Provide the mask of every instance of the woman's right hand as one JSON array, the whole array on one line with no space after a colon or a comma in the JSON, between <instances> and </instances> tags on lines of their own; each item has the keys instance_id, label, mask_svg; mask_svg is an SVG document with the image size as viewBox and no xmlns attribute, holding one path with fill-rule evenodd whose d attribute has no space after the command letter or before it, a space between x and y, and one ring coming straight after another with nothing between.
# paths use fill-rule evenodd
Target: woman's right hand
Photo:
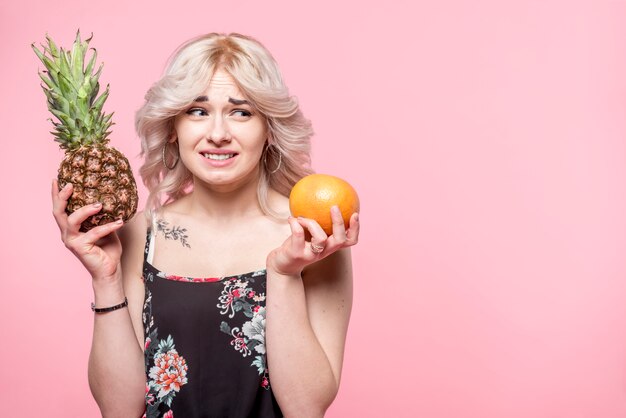
<instances>
[{"instance_id":1,"label":"woman's right hand","mask_svg":"<svg viewBox=\"0 0 626 418\"><path fill-rule=\"evenodd\" d=\"M98 203L84 206L69 215L65 211L69 198L73 191L73 186L69 183L59 192L57 180L54 180L52 186L53 215L59 227L63 243L81 262L89 272L94 280L101 280L114 279L120 272L120 260L122 249L120 241L115 231L121 228L123 224L121 220L96 227L85 233L79 231L82 222L102 209L102 205Z\"/></svg>"}]
</instances>

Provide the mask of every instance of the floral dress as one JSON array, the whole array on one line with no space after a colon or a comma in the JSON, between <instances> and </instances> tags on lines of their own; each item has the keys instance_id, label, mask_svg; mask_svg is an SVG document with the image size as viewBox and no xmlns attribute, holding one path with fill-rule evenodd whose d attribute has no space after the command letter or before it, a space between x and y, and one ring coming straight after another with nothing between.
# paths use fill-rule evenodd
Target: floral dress
<instances>
[{"instance_id":1,"label":"floral dress","mask_svg":"<svg viewBox=\"0 0 626 418\"><path fill-rule=\"evenodd\" d=\"M143 271L145 286L145 298L143 310L143 320L145 343L145 363L147 380L145 418L274 417L283 417L272 391L266 363L265 336L265 305L266 273L262 270L223 278L192 278L168 275L150 264L147 257L151 236L149 231L146 246Z\"/></svg>"}]
</instances>

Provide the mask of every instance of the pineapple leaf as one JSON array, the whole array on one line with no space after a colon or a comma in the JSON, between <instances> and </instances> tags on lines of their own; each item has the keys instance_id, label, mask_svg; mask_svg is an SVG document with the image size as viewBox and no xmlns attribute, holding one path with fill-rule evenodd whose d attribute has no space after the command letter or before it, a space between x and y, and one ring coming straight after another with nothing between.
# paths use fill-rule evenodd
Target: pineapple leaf
<instances>
[{"instance_id":1,"label":"pineapple leaf","mask_svg":"<svg viewBox=\"0 0 626 418\"><path fill-rule=\"evenodd\" d=\"M107 136L110 132L112 114L105 114L103 110L104 104L109 95L109 85L101 94L99 80L103 67L101 63L95 72L98 55L96 49L88 47L93 35L85 40L81 39L80 31L77 31L73 45L70 49L59 48L46 33L46 42L37 47L32 43L31 48L46 68L38 73L42 82L41 86L46 97L48 108L57 121L51 119L54 129L53 136L62 148L70 149L77 148L83 145L104 144L108 141ZM88 61L87 54L92 51Z\"/></svg>"},{"instance_id":2,"label":"pineapple leaf","mask_svg":"<svg viewBox=\"0 0 626 418\"><path fill-rule=\"evenodd\" d=\"M61 90L64 94L69 95L73 98L78 94L78 92L76 88L70 79L63 72L59 72L58 75L60 76L59 79Z\"/></svg>"},{"instance_id":3,"label":"pineapple leaf","mask_svg":"<svg viewBox=\"0 0 626 418\"><path fill-rule=\"evenodd\" d=\"M87 113L85 117L84 122L87 127L91 127L91 126L93 122L93 118L91 114L92 113Z\"/></svg>"},{"instance_id":4,"label":"pineapple leaf","mask_svg":"<svg viewBox=\"0 0 626 418\"><path fill-rule=\"evenodd\" d=\"M69 114L70 110L70 105L66 98L54 91L49 91L45 93L53 99L53 107L58 109L59 107L64 114Z\"/></svg>"},{"instance_id":5,"label":"pineapple leaf","mask_svg":"<svg viewBox=\"0 0 626 418\"><path fill-rule=\"evenodd\" d=\"M90 106L93 106L93 104L98 94L99 90L99 83L95 83L97 84L93 87L93 89L91 93L91 97L89 98L89 102Z\"/></svg>"},{"instance_id":6,"label":"pineapple leaf","mask_svg":"<svg viewBox=\"0 0 626 418\"><path fill-rule=\"evenodd\" d=\"M96 73L92 76L92 86L93 84L93 83L97 83L99 79L101 72L103 68L103 64L102 63Z\"/></svg>"},{"instance_id":7,"label":"pineapple leaf","mask_svg":"<svg viewBox=\"0 0 626 418\"><path fill-rule=\"evenodd\" d=\"M76 102L69 102L70 111L67 113L70 115L74 115L73 120L75 121L75 125L79 125L77 124L80 123L80 113Z\"/></svg>"},{"instance_id":8,"label":"pineapple leaf","mask_svg":"<svg viewBox=\"0 0 626 418\"><path fill-rule=\"evenodd\" d=\"M80 40L80 33L78 30L76 37L72 50L70 64L71 62L72 77L76 84L77 85L82 83L84 75L83 71L84 69L84 59L86 47Z\"/></svg>"},{"instance_id":9,"label":"pineapple leaf","mask_svg":"<svg viewBox=\"0 0 626 418\"><path fill-rule=\"evenodd\" d=\"M48 71L44 73L47 73L51 81L55 84L55 85L57 89L59 85L58 76L57 78L58 71Z\"/></svg>"},{"instance_id":10,"label":"pineapple leaf","mask_svg":"<svg viewBox=\"0 0 626 418\"><path fill-rule=\"evenodd\" d=\"M81 85L78 89L77 92L77 97L80 99L87 99L88 95L87 89L83 86L85 85Z\"/></svg>"},{"instance_id":11,"label":"pineapple leaf","mask_svg":"<svg viewBox=\"0 0 626 418\"><path fill-rule=\"evenodd\" d=\"M68 116L68 115L56 109L50 108L52 109L49 109L52 114L57 117L60 122L71 130L71 129L75 129L75 124L74 120L69 117Z\"/></svg>"},{"instance_id":12,"label":"pineapple leaf","mask_svg":"<svg viewBox=\"0 0 626 418\"><path fill-rule=\"evenodd\" d=\"M104 115L103 121L103 125L109 124L113 115L113 113L111 113L105 116Z\"/></svg>"},{"instance_id":13,"label":"pineapple leaf","mask_svg":"<svg viewBox=\"0 0 626 418\"><path fill-rule=\"evenodd\" d=\"M57 46L51 38L46 33L46 39L48 43L48 48L52 57L58 57L59 55L59 50Z\"/></svg>"},{"instance_id":14,"label":"pineapple leaf","mask_svg":"<svg viewBox=\"0 0 626 418\"><path fill-rule=\"evenodd\" d=\"M104 103L108 97L109 93L109 86L108 84L105 90L100 96L100 97L96 99L92 105L92 106L97 112L101 112Z\"/></svg>"},{"instance_id":15,"label":"pineapple leaf","mask_svg":"<svg viewBox=\"0 0 626 418\"><path fill-rule=\"evenodd\" d=\"M91 77L92 76L89 75L85 76L79 89L78 90L78 96L81 98L88 98L92 89L91 86Z\"/></svg>"},{"instance_id":16,"label":"pineapple leaf","mask_svg":"<svg viewBox=\"0 0 626 418\"><path fill-rule=\"evenodd\" d=\"M84 72L85 77L86 76L91 76L95 63L97 56L97 51L91 47L91 51L93 51L92 55L86 68Z\"/></svg>"},{"instance_id":17,"label":"pineapple leaf","mask_svg":"<svg viewBox=\"0 0 626 418\"><path fill-rule=\"evenodd\" d=\"M56 64L56 63L51 60L46 56L36 47L35 48L34 44L31 45L35 53L39 58L47 69L49 71L57 71L60 69L59 68Z\"/></svg>"},{"instance_id":18,"label":"pineapple leaf","mask_svg":"<svg viewBox=\"0 0 626 418\"><path fill-rule=\"evenodd\" d=\"M70 66L69 53L61 49L61 53L59 59L59 74L65 76L66 80L68 76L71 76Z\"/></svg>"},{"instance_id":19,"label":"pineapple leaf","mask_svg":"<svg viewBox=\"0 0 626 418\"><path fill-rule=\"evenodd\" d=\"M52 80L44 76L43 73L39 72L38 74L41 79L46 85L49 89L53 89L55 88L55 84L52 81ZM44 89L45 91L45 88Z\"/></svg>"}]
</instances>

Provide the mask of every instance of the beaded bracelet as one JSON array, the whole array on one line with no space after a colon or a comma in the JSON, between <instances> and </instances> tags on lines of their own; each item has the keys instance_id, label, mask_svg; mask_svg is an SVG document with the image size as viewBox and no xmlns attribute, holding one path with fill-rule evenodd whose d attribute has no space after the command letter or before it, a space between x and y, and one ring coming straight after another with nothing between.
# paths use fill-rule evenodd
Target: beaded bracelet
<instances>
[{"instance_id":1,"label":"beaded bracelet","mask_svg":"<svg viewBox=\"0 0 626 418\"><path fill-rule=\"evenodd\" d=\"M95 307L95 303L91 302L91 308L93 312L98 313L105 313L117 310L128 306L128 301L126 297L125 296L125 301L120 304L114 306L103 308L97 308Z\"/></svg>"}]
</instances>

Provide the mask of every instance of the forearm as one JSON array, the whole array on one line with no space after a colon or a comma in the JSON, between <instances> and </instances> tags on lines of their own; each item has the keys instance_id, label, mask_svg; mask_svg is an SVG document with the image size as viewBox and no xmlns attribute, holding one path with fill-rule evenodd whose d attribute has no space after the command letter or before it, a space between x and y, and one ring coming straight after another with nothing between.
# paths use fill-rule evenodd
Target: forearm
<instances>
[{"instance_id":1,"label":"forearm","mask_svg":"<svg viewBox=\"0 0 626 418\"><path fill-rule=\"evenodd\" d=\"M307 312L305 293L302 279L298 276L282 276L268 269L266 315L266 332L268 367L272 387L281 409L286 417L321 417L336 396L338 388L338 377L334 375L330 363L311 326Z\"/></svg>"},{"instance_id":2,"label":"forearm","mask_svg":"<svg viewBox=\"0 0 626 418\"><path fill-rule=\"evenodd\" d=\"M95 314L93 338L88 368L89 382L91 390L104 418L115 418L120 417L127 418L140 417L144 410L145 388L145 375L143 353L133 328L128 308L123 308L115 311L102 314ZM121 283L110 283L105 285L94 285L95 301L96 306L101 307L116 305L124 300L124 291Z\"/></svg>"}]
</instances>

